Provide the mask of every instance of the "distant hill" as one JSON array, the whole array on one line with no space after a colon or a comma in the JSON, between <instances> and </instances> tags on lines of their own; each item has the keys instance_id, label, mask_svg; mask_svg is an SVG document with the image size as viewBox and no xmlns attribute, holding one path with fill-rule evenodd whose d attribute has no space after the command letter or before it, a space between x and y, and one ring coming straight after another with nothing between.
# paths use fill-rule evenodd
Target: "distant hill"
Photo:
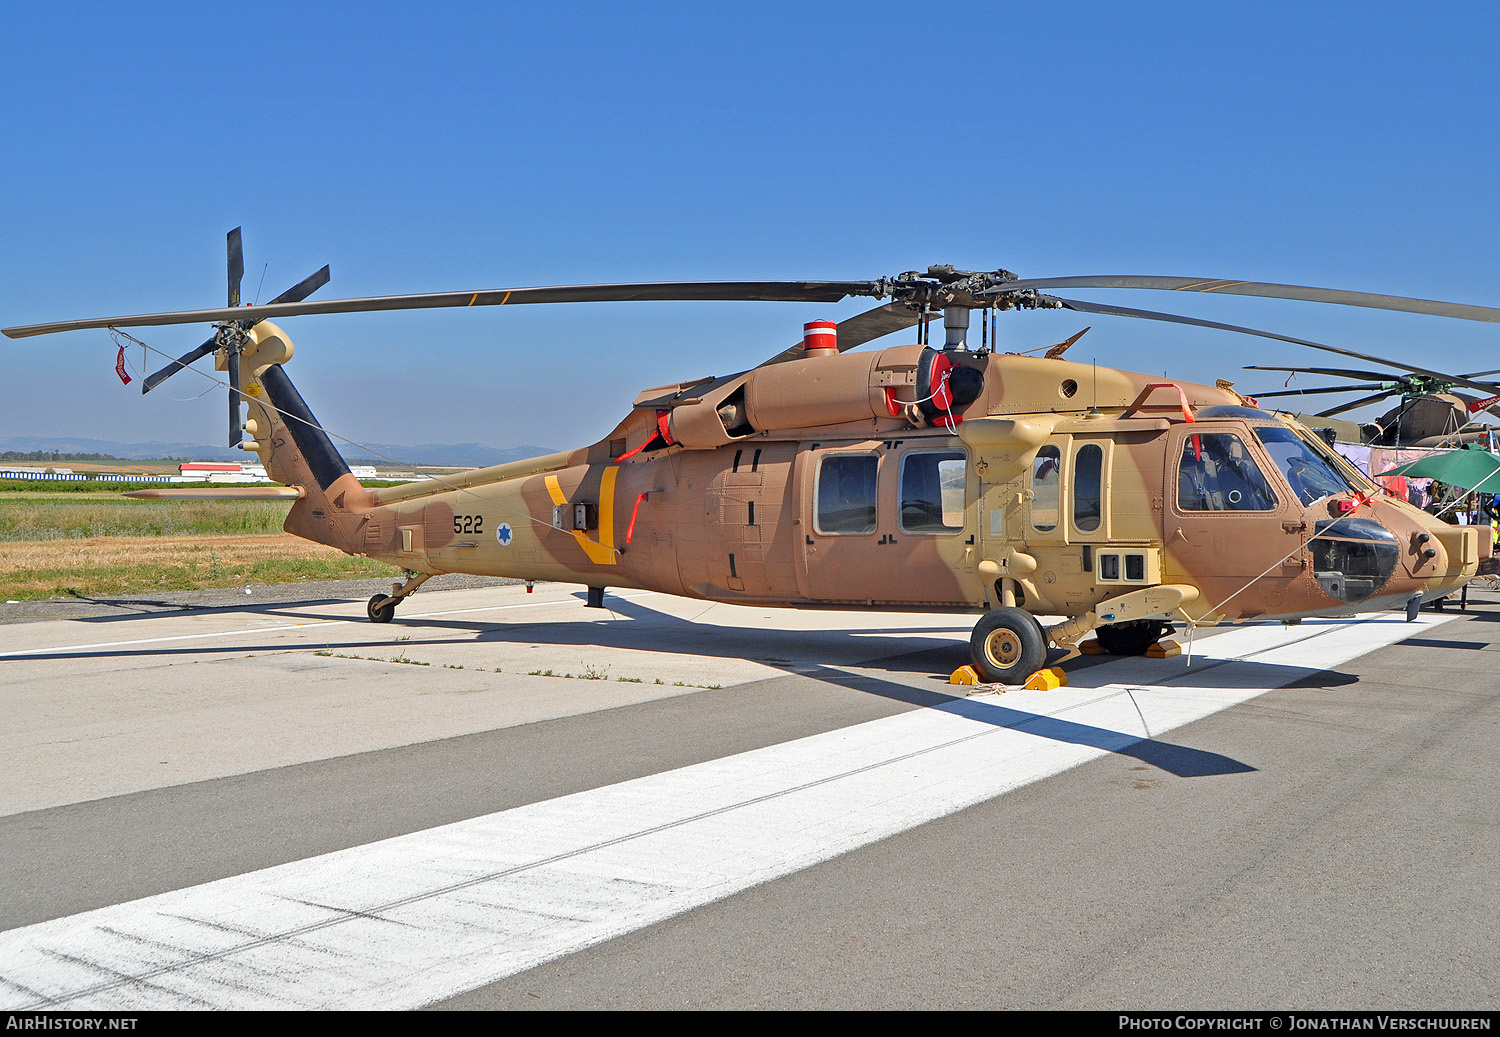
<instances>
[{"instance_id":1,"label":"distant hill","mask_svg":"<svg viewBox=\"0 0 1500 1037\"><path fill-rule=\"evenodd\" d=\"M186 458L190 460L245 461L251 457L246 452L222 446L215 447L199 443L125 443L73 437L32 437L19 436L0 439L0 451L30 452L45 451L69 455L100 454L129 460ZM498 448L472 443L407 445L369 444L370 448L385 457L373 456L342 443L340 450L351 463L398 464L403 467L423 465L467 467L481 467L534 457L553 452L552 448L528 445L509 448Z\"/></svg>"}]
</instances>

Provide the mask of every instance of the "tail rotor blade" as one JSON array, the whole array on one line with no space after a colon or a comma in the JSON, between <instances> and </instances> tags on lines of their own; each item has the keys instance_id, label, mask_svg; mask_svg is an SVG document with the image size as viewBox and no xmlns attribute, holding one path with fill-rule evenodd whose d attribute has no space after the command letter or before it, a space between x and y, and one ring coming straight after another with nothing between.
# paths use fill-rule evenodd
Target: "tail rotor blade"
<instances>
[{"instance_id":1,"label":"tail rotor blade","mask_svg":"<svg viewBox=\"0 0 1500 1037\"><path fill-rule=\"evenodd\" d=\"M241 300L241 283L244 271L241 230L238 226L227 234L228 296L228 307L239 307Z\"/></svg>"},{"instance_id":2,"label":"tail rotor blade","mask_svg":"<svg viewBox=\"0 0 1500 1037\"><path fill-rule=\"evenodd\" d=\"M217 333L198 347L146 378L142 384L142 393L147 393L184 368L215 351L220 343ZM240 227L228 234L228 306L237 307L240 301L240 285L243 275L243 259ZM330 281L330 267L326 265L277 297L274 303L291 303L300 302ZM231 446L238 444L238 422L239 353L232 348L229 353L231 379ZM248 328L259 321L243 322L242 327Z\"/></svg>"},{"instance_id":3,"label":"tail rotor blade","mask_svg":"<svg viewBox=\"0 0 1500 1037\"><path fill-rule=\"evenodd\" d=\"M240 374L240 352L234 345L230 345L227 351L227 365L230 385L229 394L229 447L239 446L242 439L243 427L241 411Z\"/></svg>"},{"instance_id":4,"label":"tail rotor blade","mask_svg":"<svg viewBox=\"0 0 1500 1037\"><path fill-rule=\"evenodd\" d=\"M272 300L271 304L299 302L306 298L319 288L330 282L330 267L326 265L319 270Z\"/></svg>"},{"instance_id":5,"label":"tail rotor blade","mask_svg":"<svg viewBox=\"0 0 1500 1037\"><path fill-rule=\"evenodd\" d=\"M217 335L206 341L198 347L174 361L145 379L142 384L142 394L147 393L171 376L201 358L213 352L217 347Z\"/></svg>"}]
</instances>

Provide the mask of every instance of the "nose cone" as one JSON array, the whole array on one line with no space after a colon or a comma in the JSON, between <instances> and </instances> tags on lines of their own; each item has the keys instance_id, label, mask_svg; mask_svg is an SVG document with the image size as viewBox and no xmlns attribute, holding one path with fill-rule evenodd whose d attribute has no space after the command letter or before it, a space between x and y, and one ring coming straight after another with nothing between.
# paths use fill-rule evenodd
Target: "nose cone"
<instances>
[{"instance_id":1,"label":"nose cone","mask_svg":"<svg viewBox=\"0 0 1500 1037\"><path fill-rule=\"evenodd\" d=\"M1431 525L1411 531L1406 557L1411 580L1427 601L1457 591L1476 575L1481 554L1480 534L1484 527L1446 525L1439 520L1429 520Z\"/></svg>"},{"instance_id":2,"label":"nose cone","mask_svg":"<svg viewBox=\"0 0 1500 1037\"><path fill-rule=\"evenodd\" d=\"M1341 603L1357 604L1363 609L1379 609L1403 604L1416 594L1428 601L1454 592L1476 574L1479 556L1479 530L1474 527L1450 526L1408 505L1378 498L1350 515L1314 520L1315 537L1308 545L1313 558L1314 575L1322 591Z\"/></svg>"},{"instance_id":3,"label":"nose cone","mask_svg":"<svg viewBox=\"0 0 1500 1037\"><path fill-rule=\"evenodd\" d=\"M1314 522L1315 535L1309 544L1313 559L1314 575L1321 589L1336 600L1347 603L1361 602L1372 598L1389 584L1400 563L1400 547L1395 533L1374 518L1352 515L1331 519L1327 518Z\"/></svg>"}]
</instances>

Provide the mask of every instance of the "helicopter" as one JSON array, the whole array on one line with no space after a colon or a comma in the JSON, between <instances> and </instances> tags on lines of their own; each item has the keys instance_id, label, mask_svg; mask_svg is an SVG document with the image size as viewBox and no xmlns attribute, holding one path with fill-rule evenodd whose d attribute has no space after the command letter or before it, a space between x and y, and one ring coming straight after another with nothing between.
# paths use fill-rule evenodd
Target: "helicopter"
<instances>
[{"instance_id":1,"label":"helicopter","mask_svg":"<svg viewBox=\"0 0 1500 1037\"><path fill-rule=\"evenodd\" d=\"M589 607L603 607L604 588L645 589L715 601L806 608L846 607L978 613L969 655L981 680L1016 685L1046 665L1076 656L1086 635L1112 654L1143 655L1181 620L1198 626L1346 614L1405 605L1408 614L1468 582L1487 548L1473 528L1451 526L1388 496L1298 422L1262 409L1224 382L1209 386L1067 361L1063 342L1041 357L998 352L984 331L977 349L969 343L971 314L1049 308L1159 320L1243 333L1356 356L1336 346L1179 315L1059 298L1042 288L1133 288L1288 298L1500 322L1500 309L1338 290L1184 277L1098 276L1038 279L936 266L870 281L667 282L523 288L307 301L329 279L326 267L267 305L239 306L243 262L238 228L228 236L228 307L4 328L12 339L73 330L213 323L208 340L143 381L145 392L209 353L229 384L229 442L256 454L279 487L235 488L234 496L289 500L286 532L401 567L408 578L367 602L368 619L382 623L432 575L453 572L584 584ZM367 489L354 475L286 373L294 344L273 320L314 313L596 301L764 300L833 303L853 296L890 300L841 322L811 321L797 343L747 371L644 389L609 435L588 446L436 480ZM853 353L855 347L907 330L916 341ZM140 495L210 497L226 490L139 490ZM929 330L941 314L945 341L933 346Z\"/></svg>"},{"instance_id":2,"label":"helicopter","mask_svg":"<svg viewBox=\"0 0 1500 1037\"><path fill-rule=\"evenodd\" d=\"M1432 448L1454 448L1470 442L1488 442L1495 433L1497 427L1474 420L1479 413L1500 414L1500 382L1483 382L1475 380L1500 373L1497 369L1452 375L1360 353L1362 359L1396 369L1401 373L1326 367L1287 367L1248 365L1245 370L1262 370L1361 379L1360 384L1324 385L1256 393L1257 400L1285 397L1303 397L1322 394L1368 393L1355 399L1313 414L1292 414L1295 419L1311 428L1330 428L1339 441L1370 446ZM1372 421L1356 423L1338 419L1338 415L1387 400L1398 396L1401 402ZM1459 386L1482 392L1482 398L1453 391Z\"/></svg>"}]
</instances>

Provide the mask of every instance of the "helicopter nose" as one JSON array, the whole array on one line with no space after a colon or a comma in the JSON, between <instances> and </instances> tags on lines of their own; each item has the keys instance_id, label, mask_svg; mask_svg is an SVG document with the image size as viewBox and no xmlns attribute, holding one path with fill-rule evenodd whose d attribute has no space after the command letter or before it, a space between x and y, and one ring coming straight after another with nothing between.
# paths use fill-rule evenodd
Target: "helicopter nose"
<instances>
[{"instance_id":1,"label":"helicopter nose","mask_svg":"<svg viewBox=\"0 0 1500 1037\"><path fill-rule=\"evenodd\" d=\"M1402 604L1417 595L1425 602L1453 593L1476 574L1479 555L1479 530L1474 527L1450 526L1415 509L1377 500L1364 513L1325 518L1314 521L1315 534L1308 546L1313 558L1314 575L1322 591L1338 601L1378 608Z\"/></svg>"},{"instance_id":2,"label":"helicopter nose","mask_svg":"<svg viewBox=\"0 0 1500 1037\"><path fill-rule=\"evenodd\" d=\"M1458 590L1476 575L1479 561L1488 545L1481 541L1481 533L1488 531L1482 527L1449 525L1434 520L1431 525L1414 530L1409 535L1404 556L1404 566L1424 600L1432 600Z\"/></svg>"},{"instance_id":3,"label":"helicopter nose","mask_svg":"<svg viewBox=\"0 0 1500 1037\"><path fill-rule=\"evenodd\" d=\"M1314 536L1308 544L1313 560L1314 576L1323 592L1342 602L1351 603L1364 601L1373 597L1390 583L1397 570L1401 553L1397 535L1385 525L1371 517L1346 515L1336 518L1325 518L1314 523Z\"/></svg>"}]
</instances>

